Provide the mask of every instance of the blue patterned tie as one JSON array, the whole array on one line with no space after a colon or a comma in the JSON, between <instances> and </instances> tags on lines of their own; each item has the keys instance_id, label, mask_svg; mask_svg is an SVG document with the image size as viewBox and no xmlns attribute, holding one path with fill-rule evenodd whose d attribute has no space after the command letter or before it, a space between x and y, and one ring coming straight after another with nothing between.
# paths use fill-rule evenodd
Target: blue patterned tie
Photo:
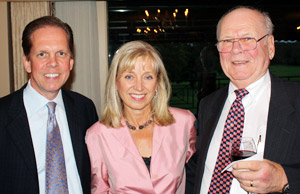
<instances>
[{"instance_id":1,"label":"blue patterned tie","mask_svg":"<svg viewBox=\"0 0 300 194\"><path fill-rule=\"evenodd\" d=\"M67 178L65 164L63 147L61 139L59 127L56 119L55 112L56 102L50 102L47 104L48 110L47 135L46 161L46 194L67 194L68 192Z\"/></svg>"},{"instance_id":2,"label":"blue patterned tie","mask_svg":"<svg viewBox=\"0 0 300 194\"><path fill-rule=\"evenodd\" d=\"M208 194L227 194L229 193L233 177L232 173L228 171L221 173L221 172L230 162L230 153L229 146L231 140L237 137L241 137L243 132L244 122L244 108L242 102L242 98L249 93L246 89L238 89L240 90L235 90L236 98L231 107L226 120L222 140L220 146L218 155L214 171L212 177L209 189Z\"/></svg>"}]
</instances>

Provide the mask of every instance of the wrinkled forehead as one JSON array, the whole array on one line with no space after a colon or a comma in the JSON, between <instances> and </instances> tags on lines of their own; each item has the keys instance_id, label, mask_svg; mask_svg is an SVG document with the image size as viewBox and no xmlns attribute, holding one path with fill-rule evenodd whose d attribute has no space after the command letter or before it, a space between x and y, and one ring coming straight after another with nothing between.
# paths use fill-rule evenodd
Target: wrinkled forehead
<instances>
[{"instance_id":1,"label":"wrinkled forehead","mask_svg":"<svg viewBox=\"0 0 300 194\"><path fill-rule=\"evenodd\" d=\"M240 8L231 12L226 15L221 19L218 31L218 37L223 36L225 32L226 33L243 33L247 34L248 33L253 34L260 33L260 31L266 31L265 21L264 16L260 13L258 11L244 8Z\"/></svg>"}]
</instances>

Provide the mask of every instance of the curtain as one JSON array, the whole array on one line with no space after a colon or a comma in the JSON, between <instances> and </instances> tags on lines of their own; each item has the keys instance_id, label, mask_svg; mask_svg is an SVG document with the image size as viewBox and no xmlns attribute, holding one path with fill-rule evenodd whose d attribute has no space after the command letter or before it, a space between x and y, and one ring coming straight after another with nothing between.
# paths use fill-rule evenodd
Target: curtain
<instances>
[{"instance_id":1,"label":"curtain","mask_svg":"<svg viewBox=\"0 0 300 194\"><path fill-rule=\"evenodd\" d=\"M107 48L107 29L106 2L86 1L76 1L70 2L55 2L55 15L63 21L69 24L73 30L75 45L75 64L71 76L67 85L68 89L78 92L92 99L96 106L99 117L101 114L101 108L103 107L104 91L104 87L107 74L108 53ZM96 13L100 11L102 13Z\"/></svg>"},{"instance_id":2,"label":"curtain","mask_svg":"<svg viewBox=\"0 0 300 194\"><path fill-rule=\"evenodd\" d=\"M22 58L23 54L22 45L21 47L22 41L22 33L25 27L28 23L34 19L42 16L49 15L50 11L49 10L49 2L11 2L11 22L12 38L13 62L14 90L21 88L28 80L28 76L25 70L24 71Z\"/></svg>"},{"instance_id":3,"label":"curtain","mask_svg":"<svg viewBox=\"0 0 300 194\"><path fill-rule=\"evenodd\" d=\"M9 35L8 26L8 17L7 2L0 2L0 24L1 28L0 33L0 44L1 42L0 51L0 59L1 57L0 67L1 71L0 72L0 98L7 95L11 92L12 87L10 87L14 84L10 84L10 80L12 76L11 74L11 70L9 64L9 38L8 40Z\"/></svg>"}]
</instances>

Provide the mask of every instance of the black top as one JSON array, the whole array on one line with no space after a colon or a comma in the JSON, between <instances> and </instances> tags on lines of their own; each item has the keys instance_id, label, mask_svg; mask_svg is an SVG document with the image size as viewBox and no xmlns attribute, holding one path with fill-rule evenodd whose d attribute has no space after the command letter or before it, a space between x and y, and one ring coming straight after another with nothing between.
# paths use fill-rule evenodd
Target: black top
<instances>
[{"instance_id":1,"label":"black top","mask_svg":"<svg viewBox=\"0 0 300 194\"><path fill-rule=\"evenodd\" d=\"M151 155L149 158L143 157L142 157L148 169L148 170L150 174L150 167L151 159Z\"/></svg>"}]
</instances>

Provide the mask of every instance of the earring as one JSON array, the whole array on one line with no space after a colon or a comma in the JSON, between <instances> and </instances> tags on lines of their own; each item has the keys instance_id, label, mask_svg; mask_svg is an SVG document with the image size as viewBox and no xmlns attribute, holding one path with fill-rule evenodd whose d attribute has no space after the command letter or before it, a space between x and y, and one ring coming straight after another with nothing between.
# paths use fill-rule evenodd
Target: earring
<instances>
[{"instance_id":1,"label":"earring","mask_svg":"<svg viewBox=\"0 0 300 194\"><path fill-rule=\"evenodd\" d=\"M154 98L157 98L158 94L158 90L156 88Z\"/></svg>"}]
</instances>

